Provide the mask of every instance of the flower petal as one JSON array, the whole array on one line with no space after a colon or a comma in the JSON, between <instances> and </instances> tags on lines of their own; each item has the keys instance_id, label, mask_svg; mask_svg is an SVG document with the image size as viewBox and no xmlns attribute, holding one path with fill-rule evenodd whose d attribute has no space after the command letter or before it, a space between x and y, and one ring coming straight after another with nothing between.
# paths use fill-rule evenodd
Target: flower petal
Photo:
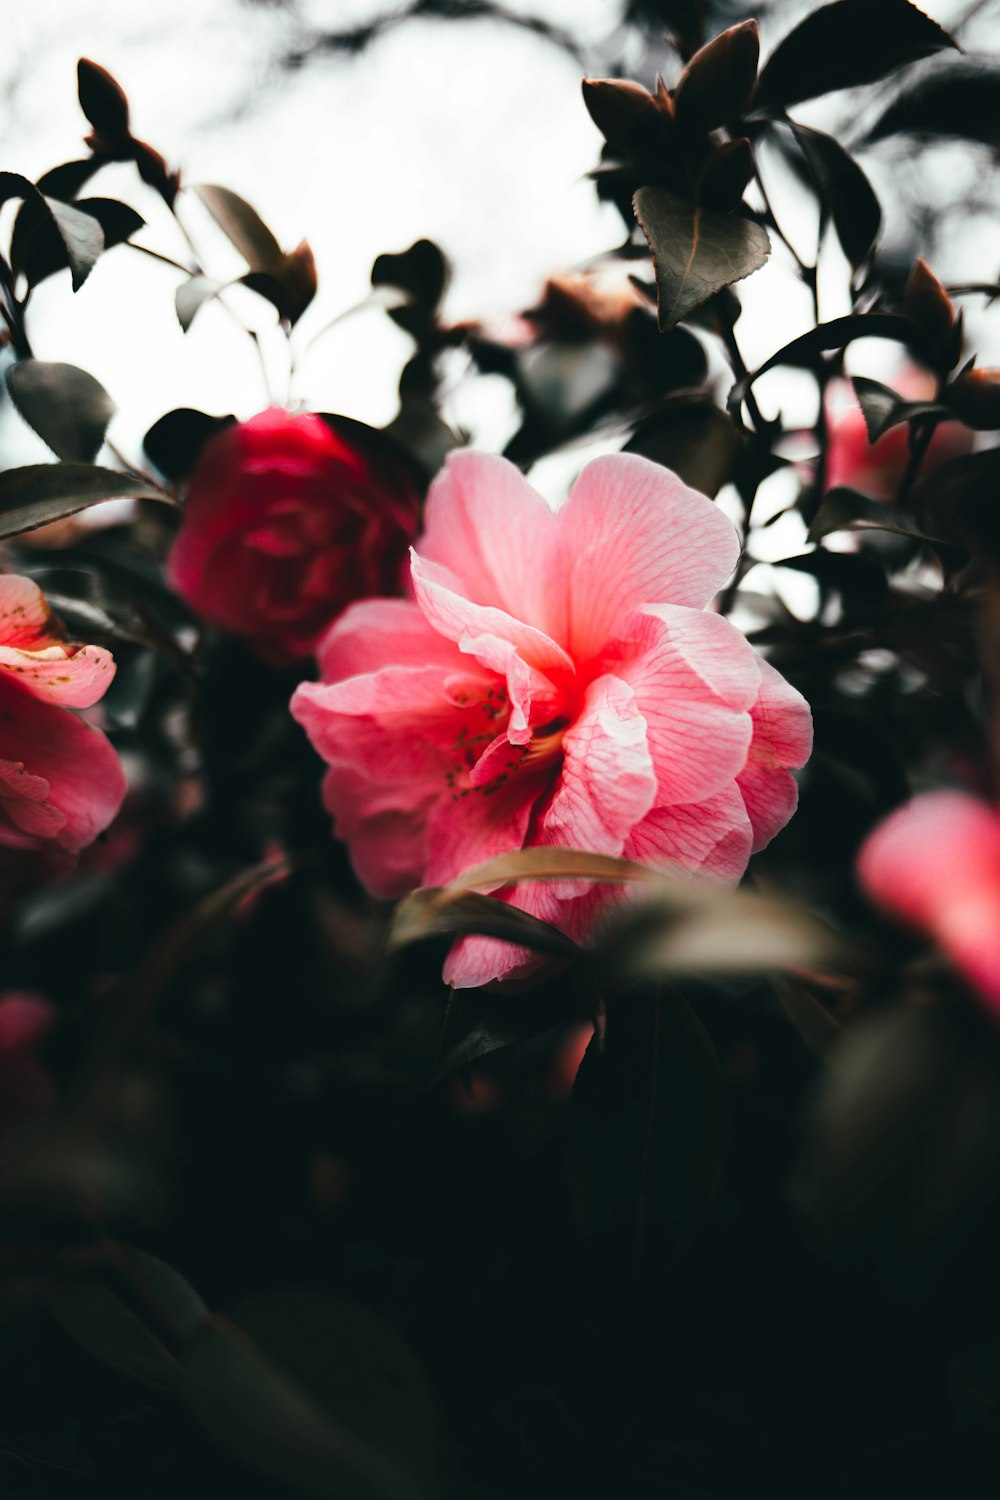
<instances>
[{"instance_id":1,"label":"flower petal","mask_svg":"<svg viewBox=\"0 0 1000 1500\"><path fill-rule=\"evenodd\" d=\"M649 747L658 783L657 803L662 806L700 802L727 787L745 767L752 731L750 708L757 696L760 681L754 652L739 632L720 616L670 605L637 611L625 624L622 633L602 655L606 662L622 658L613 670L632 686L638 708L647 721Z\"/></svg>"},{"instance_id":2,"label":"flower petal","mask_svg":"<svg viewBox=\"0 0 1000 1500\"><path fill-rule=\"evenodd\" d=\"M754 831L754 853L763 848L790 820L797 806L798 788L788 769L804 766L812 750L812 717L807 701L768 663L758 656L756 660L760 676L760 690L752 711L753 735L746 765L737 779Z\"/></svg>"},{"instance_id":3,"label":"flower petal","mask_svg":"<svg viewBox=\"0 0 1000 1500\"><path fill-rule=\"evenodd\" d=\"M743 875L751 853L752 829L742 798L736 786L730 786L698 803L654 808L632 832L623 851L626 857L654 865L677 869L735 884Z\"/></svg>"},{"instance_id":4,"label":"flower petal","mask_svg":"<svg viewBox=\"0 0 1000 1500\"><path fill-rule=\"evenodd\" d=\"M578 664L596 656L624 616L644 604L674 603L702 609L730 576L739 557L739 539L731 522L708 498L691 489L664 467L637 455L619 454L596 459L586 466L557 517L562 547L562 573L567 599L567 634L562 638Z\"/></svg>"},{"instance_id":5,"label":"flower petal","mask_svg":"<svg viewBox=\"0 0 1000 1500\"><path fill-rule=\"evenodd\" d=\"M512 463L498 456L465 450L449 453L442 473L434 480L428 495L424 535L419 544L420 558L444 568L460 581L460 591L469 601L496 607L516 620L530 624L557 641L563 641L565 622L560 574L559 539L554 512Z\"/></svg>"}]
</instances>

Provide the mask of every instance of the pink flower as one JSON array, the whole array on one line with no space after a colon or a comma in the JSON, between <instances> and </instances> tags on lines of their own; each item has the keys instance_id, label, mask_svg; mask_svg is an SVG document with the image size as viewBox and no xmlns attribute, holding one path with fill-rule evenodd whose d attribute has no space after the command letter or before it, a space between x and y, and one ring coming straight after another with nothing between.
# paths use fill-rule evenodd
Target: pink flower
<instances>
[{"instance_id":1,"label":"pink flower","mask_svg":"<svg viewBox=\"0 0 1000 1500\"><path fill-rule=\"evenodd\" d=\"M115 663L104 648L66 643L39 588L28 577L0 576L0 846L36 849L50 841L74 853L90 843L114 818L126 792L125 778L116 753L102 733L68 710L91 706L102 697L114 675Z\"/></svg>"},{"instance_id":2,"label":"pink flower","mask_svg":"<svg viewBox=\"0 0 1000 1500\"><path fill-rule=\"evenodd\" d=\"M857 863L858 878L865 892L882 910L926 932L992 1004L1000 1009L1000 813L979 799L961 791L940 791L919 796L884 819L868 837L860 850Z\"/></svg>"},{"instance_id":3,"label":"pink flower","mask_svg":"<svg viewBox=\"0 0 1000 1500\"><path fill-rule=\"evenodd\" d=\"M742 874L750 855L785 825L796 805L796 786L786 767L803 765L811 746L811 719L805 702L724 618L704 609L736 564L740 545L731 523L713 504L660 466L633 454L601 458L587 465L563 508L553 512L506 460L466 451L451 455L429 496L426 533L411 556L413 600L371 600L349 609L319 645L322 682L302 685L291 709L330 768L323 783L326 804L364 882L378 896L396 897L419 883L444 884L481 860L526 846L560 845L666 864L732 882ZM501 897L578 937L585 937L609 894L579 883L522 883ZM537 963L523 949L472 937L455 944L446 965L446 979L460 987L522 975Z\"/></svg>"},{"instance_id":4,"label":"pink flower","mask_svg":"<svg viewBox=\"0 0 1000 1500\"><path fill-rule=\"evenodd\" d=\"M206 443L188 487L183 524L167 562L170 582L197 614L231 632L248 638L263 657L281 664L309 654L326 626L351 602L370 595L399 592L408 547L419 526L419 498L409 471L395 459L389 444L377 447L362 424L345 424L345 436L336 435L320 417L271 408L214 436Z\"/></svg>"}]
</instances>

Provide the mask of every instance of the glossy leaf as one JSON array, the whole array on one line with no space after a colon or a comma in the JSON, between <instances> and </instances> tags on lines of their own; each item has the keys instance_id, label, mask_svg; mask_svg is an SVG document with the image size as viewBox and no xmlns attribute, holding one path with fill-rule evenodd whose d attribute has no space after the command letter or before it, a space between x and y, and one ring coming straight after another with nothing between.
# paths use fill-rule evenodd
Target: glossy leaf
<instances>
[{"instance_id":1,"label":"glossy leaf","mask_svg":"<svg viewBox=\"0 0 1000 1500\"><path fill-rule=\"evenodd\" d=\"M7 387L17 411L60 459L92 461L103 444L106 429L116 407L104 387L89 373L72 365L27 359L11 367L7 375Z\"/></svg>"},{"instance_id":2,"label":"glossy leaf","mask_svg":"<svg viewBox=\"0 0 1000 1500\"><path fill-rule=\"evenodd\" d=\"M215 416L190 408L176 408L156 421L146 434L143 441L144 450L157 469L169 479L175 481L187 478L193 470L202 447L212 437L234 423L233 415Z\"/></svg>"},{"instance_id":3,"label":"glossy leaf","mask_svg":"<svg viewBox=\"0 0 1000 1500\"><path fill-rule=\"evenodd\" d=\"M751 274L765 263L770 253L770 242L765 229L750 220L734 215L726 216L686 201L661 188L643 187L634 195L635 214L654 258L658 294L658 319L661 330L669 330L723 288Z\"/></svg>"},{"instance_id":4,"label":"glossy leaf","mask_svg":"<svg viewBox=\"0 0 1000 1500\"><path fill-rule=\"evenodd\" d=\"M710 40L688 61L675 92L674 103L678 125L693 132L710 131L741 118L749 107L756 80L759 55L759 31L757 21L752 19L733 26Z\"/></svg>"},{"instance_id":5,"label":"glossy leaf","mask_svg":"<svg viewBox=\"0 0 1000 1500\"><path fill-rule=\"evenodd\" d=\"M988 56L962 56L940 59L933 69L924 70L903 82L879 117L868 129L860 143L863 148L898 133L963 139L994 147L1000 144L1000 59Z\"/></svg>"},{"instance_id":6,"label":"glossy leaf","mask_svg":"<svg viewBox=\"0 0 1000 1500\"><path fill-rule=\"evenodd\" d=\"M129 133L129 106L127 97L119 84L105 68L89 59L81 58L77 64L78 95L81 108L90 123L99 133L112 139L127 137Z\"/></svg>"},{"instance_id":7,"label":"glossy leaf","mask_svg":"<svg viewBox=\"0 0 1000 1500\"><path fill-rule=\"evenodd\" d=\"M33 465L0 472L0 539L14 536L76 513L108 499L129 497L165 500L166 496L143 481L115 471L82 463L64 463Z\"/></svg>"},{"instance_id":8,"label":"glossy leaf","mask_svg":"<svg viewBox=\"0 0 1000 1500\"><path fill-rule=\"evenodd\" d=\"M831 216L839 241L849 261L856 267L867 258L879 234L882 218L879 202L864 172L844 148L831 135L791 122L792 131L806 159L820 195L821 203Z\"/></svg>"},{"instance_id":9,"label":"glossy leaf","mask_svg":"<svg viewBox=\"0 0 1000 1500\"><path fill-rule=\"evenodd\" d=\"M870 443L874 444L889 430L902 422L929 417L941 418L950 416L948 408L934 401L916 401L903 398L890 388L866 377L852 377L852 384L865 418Z\"/></svg>"},{"instance_id":10,"label":"glossy leaf","mask_svg":"<svg viewBox=\"0 0 1000 1500\"><path fill-rule=\"evenodd\" d=\"M229 240L254 271L272 270L282 260L282 252L277 240L252 206L232 190L216 184L196 184L191 189L205 206Z\"/></svg>"},{"instance_id":11,"label":"glossy leaf","mask_svg":"<svg viewBox=\"0 0 1000 1500\"><path fill-rule=\"evenodd\" d=\"M761 72L755 100L756 109L776 113L796 103L838 90L876 81L898 67L956 45L944 30L908 0L837 0L808 14L778 45Z\"/></svg>"},{"instance_id":12,"label":"glossy leaf","mask_svg":"<svg viewBox=\"0 0 1000 1500\"><path fill-rule=\"evenodd\" d=\"M472 934L482 935L521 945L536 951L574 958L580 951L575 943L551 925L507 903L473 891L449 892L443 888L424 887L405 898L395 912L389 940L390 949L397 949L413 943L441 936L456 937Z\"/></svg>"}]
</instances>

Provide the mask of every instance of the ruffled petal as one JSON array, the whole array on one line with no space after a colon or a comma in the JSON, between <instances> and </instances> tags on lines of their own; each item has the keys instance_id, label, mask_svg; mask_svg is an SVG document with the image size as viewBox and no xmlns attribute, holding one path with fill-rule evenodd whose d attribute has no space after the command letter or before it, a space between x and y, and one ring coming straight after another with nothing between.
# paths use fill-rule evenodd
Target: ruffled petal
<instances>
[{"instance_id":1,"label":"ruffled petal","mask_svg":"<svg viewBox=\"0 0 1000 1500\"><path fill-rule=\"evenodd\" d=\"M428 496L424 535L419 544L420 557L441 566L460 581L462 595L475 603L493 606L562 643L565 629L564 594L560 579L559 544L555 515L512 462L493 455L464 450L448 454L442 473L435 479Z\"/></svg>"},{"instance_id":2,"label":"ruffled petal","mask_svg":"<svg viewBox=\"0 0 1000 1500\"><path fill-rule=\"evenodd\" d=\"M608 663L619 657L613 670L633 688L638 709L646 719L649 745L658 785L657 804L663 806L700 802L730 785L745 766L752 733L750 709L760 689L756 658L747 641L722 617L684 608L666 606L638 611L627 622L621 635L606 648L601 658Z\"/></svg>"},{"instance_id":3,"label":"ruffled petal","mask_svg":"<svg viewBox=\"0 0 1000 1500\"><path fill-rule=\"evenodd\" d=\"M753 735L746 765L737 780L754 830L754 852L760 851L788 823L797 806L798 788L787 767L798 768L805 764L812 750L812 716L806 700L767 662L757 656L756 662L760 677L760 689L752 710Z\"/></svg>"},{"instance_id":4,"label":"ruffled petal","mask_svg":"<svg viewBox=\"0 0 1000 1500\"><path fill-rule=\"evenodd\" d=\"M709 499L688 487L672 472L638 455L620 454L594 459L583 470L567 502L558 513L562 557L560 585L567 598L567 634L562 639L578 664L594 658L627 614L645 604L674 603L702 609L730 576L739 557L739 538L731 522Z\"/></svg>"}]
</instances>

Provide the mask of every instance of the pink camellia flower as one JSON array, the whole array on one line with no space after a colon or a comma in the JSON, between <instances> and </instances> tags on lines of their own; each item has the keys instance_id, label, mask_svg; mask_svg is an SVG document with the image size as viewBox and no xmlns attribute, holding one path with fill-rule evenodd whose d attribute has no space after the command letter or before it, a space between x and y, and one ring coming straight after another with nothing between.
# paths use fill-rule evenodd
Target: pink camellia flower
<instances>
[{"instance_id":1,"label":"pink camellia flower","mask_svg":"<svg viewBox=\"0 0 1000 1500\"><path fill-rule=\"evenodd\" d=\"M910 456L908 424L903 423L891 428L874 444L870 443L864 414L847 381L834 383L827 394L827 413L829 443L827 465L827 488L847 487L884 502L893 502L899 491ZM944 461L971 452L974 440L974 433L957 421L944 421L937 426L922 464L922 472ZM931 400L934 389L934 379L915 370L907 370L895 383L901 395L912 400Z\"/></svg>"},{"instance_id":2,"label":"pink camellia flower","mask_svg":"<svg viewBox=\"0 0 1000 1500\"><path fill-rule=\"evenodd\" d=\"M27 577L0 575L0 845L25 849L43 848L49 841L74 854L92 841L113 820L125 795L126 782L118 757L103 734L68 709L90 707L103 696L115 672L114 660L103 647L66 643L39 587Z\"/></svg>"},{"instance_id":3,"label":"pink camellia flower","mask_svg":"<svg viewBox=\"0 0 1000 1500\"><path fill-rule=\"evenodd\" d=\"M740 550L735 530L721 511L660 466L633 454L598 458L585 468L565 505L553 512L508 461L468 451L452 454L429 495L426 532L411 556L413 599L355 604L329 632L318 649L322 682L302 685L291 709L328 765L324 798L363 882L378 896L396 897L419 883L444 884L483 859L527 846L558 845L675 866L731 882L741 876L750 855L785 825L796 805L796 785L787 768L803 765L811 748L811 719L806 703L724 618L704 608L733 570ZM580 882L523 882L500 896L576 937L586 935L609 893ZM523 950L489 939L467 938L454 945L445 977L459 987L524 976L538 962Z\"/></svg>"},{"instance_id":4,"label":"pink camellia flower","mask_svg":"<svg viewBox=\"0 0 1000 1500\"><path fill-rule=\"evenodd\" d=\"M345 435L358 430L356 439L336 434L319 416L271 408L212 437L203 448L188 488L183 525L168 559L167 571L171 584L198 614L232 633L247 637L262 656L279 664L310 654L322 632L351 601L373 595L400 592L408 546L418 531L420 503L410 472L384 447L360 436L368 431L359 424L344 424Z\"/></svg>"},{"instance_id":5,"label":"pink camellia flower","mask_svg":"<svg viewBox=\"0 0 1000 1500\"><path fill-rule=\"evenodd\" d=\"M921 795L888 816L869 834L858 855L857 874L864 891L882 910L927 933L992 1005L1000 1009L1000 812L965 792L947 790Z\"/></svg>"}]
</instances>

